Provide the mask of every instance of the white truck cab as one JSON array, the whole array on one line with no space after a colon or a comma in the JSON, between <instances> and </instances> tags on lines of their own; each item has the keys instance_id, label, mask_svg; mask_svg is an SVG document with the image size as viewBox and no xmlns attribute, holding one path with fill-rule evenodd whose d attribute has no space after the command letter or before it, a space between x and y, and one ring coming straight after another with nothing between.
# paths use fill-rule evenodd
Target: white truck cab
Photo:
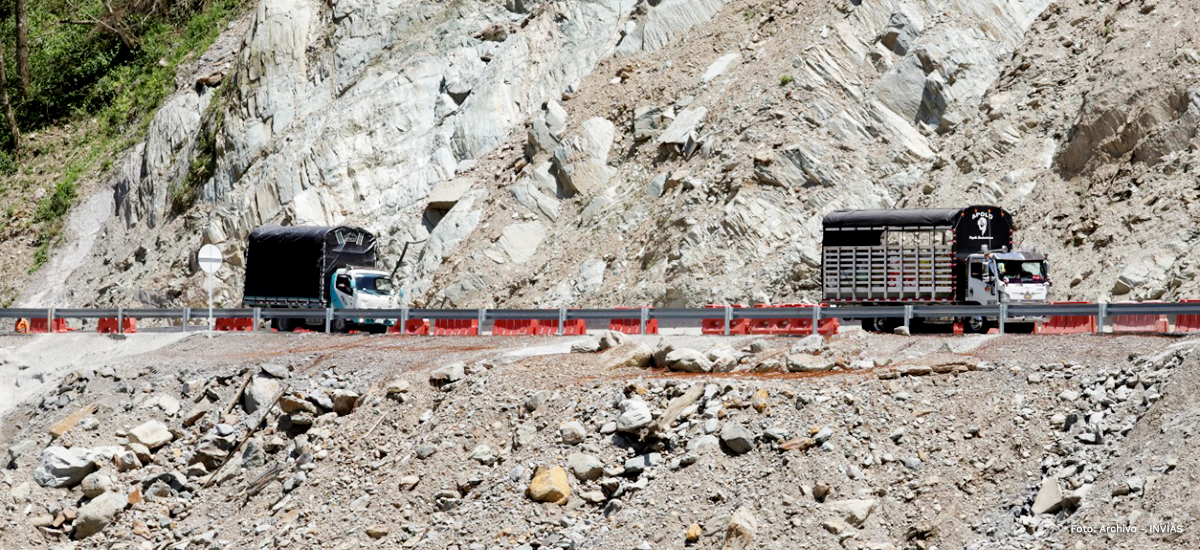
<instances>
[{"instance_id":1,"label":"white truck cab","mask_svg":"<svg viewBox=\"0 0 1200 550\"><path fill-rule=\"evenodd\" d=\"M984 305L1006 304L1046 303L1051 283L1047 275L1046 258L1037 252L1022 252L975 253L967 257L967 287L966 302Z\"/></svg>"},{"instance_id":2,"label":"white truck cab","mask_svg":"<svg viewBox=\"0 0 1200 550\"><path fill-rule=\"evenodd\" d=\"M342 267L333 272L330 282L332 307L339 309L394 309L398 307L399 299L402 291L396 289L388 272L372 268ZM349 324L360 325L378 325L383 328L392 323L370 318L349 319Z\"/></svg>"}]
</instances>

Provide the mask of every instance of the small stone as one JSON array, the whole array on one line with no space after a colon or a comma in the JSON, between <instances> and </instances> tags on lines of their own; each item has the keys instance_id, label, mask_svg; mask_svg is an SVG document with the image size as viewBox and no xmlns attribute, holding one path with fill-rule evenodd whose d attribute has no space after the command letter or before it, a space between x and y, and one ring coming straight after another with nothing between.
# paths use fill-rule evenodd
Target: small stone
<instances>
[{"instance_id":1,"label":"small stone","mask_svg":"<svg viewBox=\"0 0 1200 550\"><path fill-rule=\"evenodd\" d=\"M661 454L656 452L653 452L633 457L624 462L625 475L637 475L649 468L660 466L663 462Z\"/></svg>"},{"instance_id":2,"label":"small stone","mask_svg":"<svg viewBox=\"0 0 1200 550\"><path fill-rule=\"evenodd\" d=\"M606 499L603 491L599 490L582 491L579 495L582 500L591 504L598 504L603 503Z\"/></svg>"},{"instance_id":3,"label":"small stone","mask_svg":"<svg viewBox=\"0 0 1200 550\"><path fill-rule=\"evenodd\" d=\"M267 363L260 366L262 372L276 378L283 379L289 378L291 374L289 369L287 366L275 363Z\"/></svg>"},{"instance_id":4,"label":"small stone","mask_svg":"<svg viewBox=\"0 0 1200 550\"><path fill-rule=\"evenodd\" d=\"M85 476L81 483L81 490L85 497L94 498L112 489L113 487L113 480L108 476L99 472L94 472Z\"/></svg>"},{"instance_id":5,"label":"small stone","mask_svg":"<svg viewBox=\"0 0 1200 550\"><path fill-rule=\"evenodd\" d=\"M814 499L819 502L823 502L828 495L830 491L830 486L825 483L818 483L813 486L812 491Z\"/></svg>"},{"instance_id":6,"label":"small stone","mask_svg":"<svg viewBox=\"0 0 1200 550\"><path fill-rule=\"evenodd\" d=\"M573 453L568 456L567 465L567 469L578 479L582 481L590 481L598 479L603 475L603 463L597 458L591 455L583 453Z\"/></svg>"},{"instance_id":7,"label":"small stone","mask_svg":"<svg viewBox=\"0 0 1200 550\"><path fill-rule=\"evenodd\" d=\"M351 414L357 405L360 395L356 392L349 390L341 389L335 391L333 395L333 410L340 416Z\"/></svg>"},{"instance_id":8,"label":"small stone","mask_svg":"<svg viewBox=\"0 0 1200 550\"><path fill-rule=\"evenodd\" d=\"M642 399L627 399L621 402L622 413L618 418L616 422L616 430L624 432L632 432L649 425L652 420L652 416L648 405Z\"/></svg>"},{"instance_id":9,"label":"small stone","mask_svg":"<svg viewBox=\"0 0 1200 550\"><path fill-rule=\"evenodd\" d=\"M700 540L702 533L702 527L698 524L694 523L689 526L685 534L685 542L689 544L694 544Z\"/></svg>"},{"instance_id":10,"label":"small stone","mask_svg":"<svg viewBox=\"0 0 1200 550\"><path fill-rule=\"evenodd\" d=\"M527 491L528 496L533 500L539 502L548 502L562 505L567 503L570 493L570 487L566 472L561 466L554 466L550 468L542 468L532 479Z\"/></svg>"},{"instance_id":11,"label":"small stone","mask_svg":"<svg viewBox=\"0 0 1200 550\"><path fill-rule=\"evenodd\" d=\"M589 337L573 343L570 349L572 353L593 353L599 351L601 346L599 338Z\"/></svg>"},{"instance_id":12,"label":"small stone","mask_svg":"<svg viewBox=\"0 0 1200 550\"><path fill-rule=\"evenodd\" d=\"M129 430L128 437L130 442L145 445L149 450L154 450L168 443L174 439L173 435L164 424L156 420L151 420Z\"/></svg>"},{"instance_id":13,"label":"small stone","mask_svg":"<svg viewBox=\"0 0 1200 550\"><path fill-rule=\"evenodd\" d=\"M496 460L495 454L488 445L477 445L468 456L468 460L475 460L481 464L491 466Z\"/></svg>"},{"instance_id":14,"label":"small stone","mask_svg":"<svg viewBox=\"0 0 1200 550\"><path fill-rule=\"evenodd\" d=\"M548 402L552 394L546 390L541 390L530 396L526 401L524 405L527 411L532 412L536 411L543 405Z\"/></svg>"},{"instance_id":15,"label":"small stone","mask_svg":"<svg viewBox=\"0 0 1200 550\"><path fill-rule=\"evenodd\" d=\"M455 362L432 371L430 375L430 382L436 386L438 386L459 381L465 378L465 363L461 362Z\"/></svg>"},{"instance_id":16,"label":"small stone","mask_svg":"<svg viewBox=\"0 0 1200 550\"><path fill-rule=\"evenodd\" d=\"M575 445L583 442L586 436L586 432L582 424L576 421L571 421L561 425L559 430L564 444Z\"/></svg>"},{"instance_id":17,"label":"small stone","mask_svg":"<svg viewBox=\"0 0 1200 550\"><path fill-rule=\"evenodd\" d=\"M406 380L401 378L397 378L389 381L385 388L385 394L389 396L393 396L396 394L400 394L409 392L411 388L411 384Z\"/></svg>"},{"instance_id":18,"label":"small stone","mask_svg":"<svg viewBox=\"0 0 1200 550\"><path fill-rule=\"evenodd\" d=\"M757 522L749 508L743 506L737 509L732 515L726 531L725 543L722 547L723 550L746 550L751 548L757 531Z\"/></svg>"},{"instance_id":19,"label":"small stone","mask_svg":"<svg viewBox=\"0 0 1200 550\"><path fill-rule=\"evenodd\" d=\"M825 505L828 511L837 515L850 524L861 528L863 524L873 511L877 505L877 501L873 499L848 499L846 500L836 501L830 502Z\"/></svg>"},{"instance_id":20,"label":"small stone","mask_svg":"<svg viewBox=\"0 0 1200 550\"><path fill-rule=\"evenodd\" d=\"M1032 514L1037 515L1049 512L1054 512L1062 507L1063 499L1063 494L1057 481L1052 478L1044 479L1032 505L1031 510Z\"/></svg>"},{"instance_id":21,"label":"small stone","mask_svg":"<svg viewBox=\"0 0 1200 550\"><path fill-rule=\"evenodd\" d=\"M898 427L889 434L889 438L895 443L899 443L903 437L906 430L902 427Z\"/></svg>"},{"instance_id":22,"label":"small stone","mask_svg":"<svg viewBox=\"0 0 1200 550\"><path fill-rule=\"evenodd\" d=\"M417 475L408 475L402 477L399 482L399 488L403 491L410 491L414 489L420 481L420 477Z\"/></svg>"},{"instance_id":23,"label":"small stone","mask_svg":"<svg viewBox=\"0 0 1200 550\"><path fill-rule=\"evenodd\" d=\"M419 446L415 449L415 453L418 458L423 460L428 458L437 452L437 446L427 444Z\"/></svg>"},{"instance_id":24,"label":"small stone","mask_svg":"<svg viewBox=\"0 0 1200 550\"><path fill-rule=\"evenodd\" d=\"M256 375L246 387L242 399L243 407L247 414L252 414L261 408L271 406L275 399L281 389L281 384L277 379L261 375Z\"/></svg>"},{"instance_id":25,"label":"small stone","mask_svg":"<svg viewBox=\"0 0 1200 550\"><path fill-rule=\"evenodd\" d=\"M300 394L287 394L280 397L279 404L282 410L286 414L290 414L305 411L315 415L318 411L316 405Z\"/></svg>"},{"instance_id":26,"label":"small stone","mask_svg":"<svg viewBox=\"0 0 1200 550\"><path fill-rule=\"evenodd\" d=\"M812 437L817 445L821 445L830 439L833 434L832 429L827 427L823 427Z\"/></svg>"},{"instance_id":27,"label":"small stone","mask_svg":"<svg viewBox=\"0 0 1200 550\"><path fill-rule=\"evenodd\" d=\"M388 535L390 531L389 527L383 526L374 526L366 528L366 534L373 539L380 539Z\"/></svg>"},{"instance_id":28,"label":"small stone","mask_svg":"<svg viewBox=\"0 0 1200 550\"><path fill-rule=\"evenodd\" d=\"M730 452L735 455L739 455L748 452L754 448L754 434L740 424L728 421L722 429L720 437L721 441Z\"/></svg>"}]
</instances>

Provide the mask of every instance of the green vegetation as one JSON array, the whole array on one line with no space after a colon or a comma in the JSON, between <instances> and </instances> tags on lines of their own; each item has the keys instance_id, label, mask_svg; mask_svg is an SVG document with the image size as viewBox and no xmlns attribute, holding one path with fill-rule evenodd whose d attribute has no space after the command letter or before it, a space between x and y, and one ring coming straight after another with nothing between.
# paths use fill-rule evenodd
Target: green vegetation
<instances>
[{"instance_id":1,"label":"green vegetation","mask_svg":"<svg viewBox=\"0 0 1200 550\"><path fill-rule=\"evenodd\" d=\"M794 82L794 78L790 75L783 75L780 79L780 85L785 86Z\"/></svg>"},{"instance_id":2,"label":"green vegetation","mask_svg":"<svg viewBox=\"0 0 1200 550\"><path fill-rule=\"evenodd\" d=\"M13 130L0 103L0 182L17 194L17 178L23 181L32 173L21 173L21 166L44 154L63 158L50 165L58 174L48 192L38 203L31 219L24 220L24 230L37 235L32 272L44 265L59 240L67 213L79 196L83 176L110 170L121 151L143 139L159 103L175 89L175 76L179 65L203 52L241 9L242 0L184 0L173 2L158 0L28 0L26 21L28 40L27 85L22 82L14 6L10 4L0 11L0 35L8 95L19 134ZM171 194L173 210L178 213L193 203L201 184L215 169L214 139L220 124L219 116L207 113L201 155L184 185ZM45 140L28 145L16 137L42 133L63 134L65 129L71 151L45 151ZM10 219L15 211L11 203L7 209ZM44 179L31 188L46 186ZM10 200L20 200L20 196L10 195Z\"/></svg>"},{"instance_id":3,"label":"green vegetation","mask_svg":"<svg viewBox=\"0 0 1200 550\"><path fill-rule=\"evenodd\" d=\"M754 21L757 17L757 12L751 7L746 7L742 12L742 16L745 22L750 22Z\"/></svg>"}]
</instances>

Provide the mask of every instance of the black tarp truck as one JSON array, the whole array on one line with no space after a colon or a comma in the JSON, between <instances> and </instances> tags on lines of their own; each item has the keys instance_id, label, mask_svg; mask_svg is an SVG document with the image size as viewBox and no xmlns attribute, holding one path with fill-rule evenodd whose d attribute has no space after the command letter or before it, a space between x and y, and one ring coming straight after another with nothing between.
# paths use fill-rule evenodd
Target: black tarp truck
<instances>
[{"instance_id":1,"label":"black tarp truck","mask_svg":"<svg viewBox=\"0 0 1200 550\"><path fill-rule=\"evenodd\" d=\"M842 210L831 213L823 219L822 258L821 275L824 301L832 305L974 304L979 305L1034 303L1045 303L1051 283L1047 275L1046 258L1037 252L1012 252L1015 227L1011 214L996 206L971 206L965 208L943 209ZM866 329L889 332L902 323L899 319L881 317L864 319L863 324ZM997 320L977 316L961 319L965 330L972 332L986 332ZM1032 330L1032 322L1019 320L1012 327L1014 331ZM929 323L957 321L957 319L920 319Z\"/></svg>"},{"instance_id":2,"label":"black tarp truck","mask_svg":"<svg viewBox=\"0 0 1200 550\"><path fill-rule=\"evenodd\" d=\"M398 298L390 273L376 268L377 256L376 239L374 235L360 228L347 226L319 227L263 226L250 233L245 259L246 267L243 301L245 307L288 308L297 310L297 317L274 319L271 326L283 332L308 325L324 327L325 317L324 308L349 309L381 309L397 307ZM381 333L394 323L394 319L335 319L332 329L341 332L353 329Z\"/></svg>"}]
</instances>

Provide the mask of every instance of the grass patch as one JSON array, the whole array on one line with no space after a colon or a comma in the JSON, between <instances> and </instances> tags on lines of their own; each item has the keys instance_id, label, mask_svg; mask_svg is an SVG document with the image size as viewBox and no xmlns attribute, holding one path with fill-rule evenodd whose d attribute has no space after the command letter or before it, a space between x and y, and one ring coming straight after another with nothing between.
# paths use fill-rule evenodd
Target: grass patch
<instances>
[{"instance_id":1,"label":"grass patch","mask_svg":"<svg viewBox=\"0 0 1200 550\"><path fill-rule=\"evenodd\" d=\"M780 86L786 86L794 81L794 77L790 75L783 75L780 79Z\"/></svg>"}]
</instances>

